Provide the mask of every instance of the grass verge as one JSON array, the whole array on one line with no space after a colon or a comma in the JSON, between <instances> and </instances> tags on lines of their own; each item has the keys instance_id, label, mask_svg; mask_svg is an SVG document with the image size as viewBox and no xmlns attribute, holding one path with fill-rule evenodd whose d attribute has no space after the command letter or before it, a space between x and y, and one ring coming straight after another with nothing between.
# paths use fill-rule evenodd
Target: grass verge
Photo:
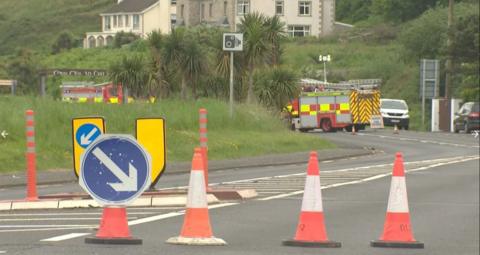
<instances>
[{"instance_id":1,"label":"grass verge","mask_svg":"<svg viewBox=\"0 0 480 255\"><path fill-rule=\"evenodd\" d=\"M106 120L107 133L134 134L134 119L142 117L164 117L166 121L167 149L167 161L187 161L191 160L193 148L199 144L198 131L198 108L206 108L208 112L209 159L229 159L261 155L334 148L334 145L315 136L295 133L288 130L278 117L258 107L253 106L237 105L235 111L235 118L229 119L228 104L220 101L205 99L185 102L173 99L163 100L155 104L137 103L126 105L92 104L70 104L52 100L27 97L0 96L0 132L4 130L9 133L6 139L0 138L0 172L23 171L25 167L25 128L24 111L32 108L35 112L38 169L72 168L71 121L72 117L91 116L104 116Z\"/></svg>"}]
</instances>

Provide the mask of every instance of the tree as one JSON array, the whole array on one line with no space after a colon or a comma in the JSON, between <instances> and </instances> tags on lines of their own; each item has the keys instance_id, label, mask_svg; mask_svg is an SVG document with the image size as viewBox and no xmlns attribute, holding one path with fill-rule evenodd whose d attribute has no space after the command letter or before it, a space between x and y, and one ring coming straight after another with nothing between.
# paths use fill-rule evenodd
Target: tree
<instances>
[{"instance_id":1,"label":"tree","mask_svg":"<svg viewBox=\"0 0 480 255\"><path fill-rule=\"evenodd\" d=\"M115 34L113 45L115 48L119 48L126 44L129 44L139 39L139 36L133 33L129 32L124 32L122 31Z\"/></svg>"},{"instance_id":2,"label":"tree","mask_svg":"<svg viewBox=\"0 0 480 255\"><path fill-rule=\"evenodd\" d=\"M266 106L274 109L280 111L284 108L286 104L298 95L299 91L297 84L297 78L296 74L292 71L284 68L274 67L274 68L263 70L257 73L256 78L255 88L255 92L261 102Z\"/></svg>"},{"instance_id":3,"label":"tree","mask_svg":"<svg viewBox=\"0 0 480 255\"><path fill-rule=\"evenodd\" d=\"M163 51L163 60L165 64L175 67L181 79L181 98L185 100L187 99L187 83L191 83L194 98L196 98L196 91L197 79L200 74L207 69L206 66L207 59L204 51L194 36L188 34L184 28L173 29L172 32L165 40Z\"/></svg>"},{"instance_id":4,"label":"tree","mask_svg":"<svg viewBox=\"0 0 480 255\"><path fill-rule=\"evenodd\" d=\"M74 37L70 32L66 31L62 33L58 36L58 37L54 44L52 46L52 52L53 54L57 54L61 52L63 50L68 50L76 46L75 44L76 44Z\"/></svg>"},{"instance_id":5,"label":"tree","mask_svg":"<svg viewBox=\"0 0 480 255\"><path fill-rule=\"evenodd\" d=\"M17 52L16 56L7 66L7 73L11 79L17 80L17 89L18 93L31 94L38 93L39 75L39 67L38 60L35 55L31 50L27 49L22 49Z\"/></svg>"},{"instance_id":6,"label":"tree","mask_svg":"<svg viewBox=\"0 0 480 255\"><path fill-rule=\"evenodd\" d=\"M239 27L240 31L244 33L244 56L247 66L248 83L247 88L247 103L253 103L255 95L253 91L254 87L254 74L256 66L264 61L268 49L268 45L266 34L266 29L264 25L265 17L258 13L252 13L244 16Z\"/></svg>"},{"instance_id":7,"label":"tree","mask_svg":"<svg viewBox=\"0 0 480 255\"><path fill-rule=\"evenodd\" d=\"M123 87L124 91L128 91L137 97L146 97L146 87L148 80L148 73L143 57L139 55L135 55L131 57L125 57L119 62L115 62L111 65L109 69L110 79L115 83L121 83ZM128 95L128 93L124 93L124 96Z\"/></svg>"},{"instance_id":8,"label":"tree","mask_svg":"<svg viewBox=\"0 0 480 255\"><path fill-rule=\"evenodd\" d=\"M280 61L280 57L282 52L281 47L281 41L287 36L286 32L285 23L280 20L279 16L274 16L272 17L267 17L264 22L264 25L266 29L266 39L270 45L270 64L276 66Z\"/></svg>"},{"instance_id":9,"label":"tree","mask_svg":"<svg viewBox=\"0 0 480 255\"><path fill-rule=\"evenodd\" d=\"M374 15L382 16L386 20L396 22L402 22L410 20L419 16L427 10L436 6L441 0L372 0L371 11Z\"/></svg>"}]
</instances>

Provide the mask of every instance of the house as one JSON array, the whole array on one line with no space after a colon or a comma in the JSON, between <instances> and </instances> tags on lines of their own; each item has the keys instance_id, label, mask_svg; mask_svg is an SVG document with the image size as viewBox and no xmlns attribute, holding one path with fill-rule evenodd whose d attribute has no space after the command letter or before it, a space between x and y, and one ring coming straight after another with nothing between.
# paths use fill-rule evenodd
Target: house
<instances>
[{"instance_id":1,"label":"house","mask_svg":"<svg viewBox=\"0 0 480 255\"><path fill-rule=\"evenodd\" d=\"M109 10L100 14L101 22L102 32L87 32L84 41L84 48L91 48L100 47L112 44L116 33L121 32L130 32L138 35L143 38L147 37L150 32L158 30L164 33L169 33L176 22L176 0L118 0L118 3Z\"/></svg>"},{"instance_id":2,"label":"house","mask_svg":"<svg viewBox=\"0 0 480 255\"><path fill-rule=\"evenodd\" d=\"M314 36L318 37L328 35L334 31L335 25L335 0L226 0L222 1L216 0L177 0L177 11L178 25L193 26L200 24L207 24L229 27L233 32L241 21L244 15L249 13L256 12L269 16L277 15L286 25L286 29L289 35L293 37Z\"/></svg>"}]
</instances>

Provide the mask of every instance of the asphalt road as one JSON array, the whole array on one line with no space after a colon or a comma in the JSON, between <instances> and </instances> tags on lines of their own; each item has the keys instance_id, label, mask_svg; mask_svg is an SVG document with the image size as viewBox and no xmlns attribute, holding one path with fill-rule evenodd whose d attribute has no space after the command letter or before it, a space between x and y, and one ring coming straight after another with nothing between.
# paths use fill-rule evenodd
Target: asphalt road
<instances>
[{"instance_id":1,"label":"asphalt road","mask_svg":"<svg viewBox=\"0 0 480 255\"><path fill-rule=\"evenodd\" d=\"M225 170L210 173L210 182L233 187L256 188L259 193L258 198L241 202L222 203L211 209L210 214L214 234L228 242L226 247L197 247L168 245L163 242L170 237L178 235L183 221L183 216L159 217L170 212L181 212L182 208L128 208L129 220L132 224L131 229L133 235L143 240L143 246L90 245L84 243L84 238L96 232L91 229L98 225L101 209L45 210L17 211L0 213L0 254L219 254L346 254L479 254L479 140L470 135L460 134L406 132L396 135L387 130L360 132L356 137L346 133L327 134L319 132L308 134L322 136L344 146L359 146L373 148L378 152L369 156L320 163L322 183L326 188L322 191L327 230L330 239L342 242L342 248L330 249L284 247L280 241L293 237L300 212L305 164ZM413 231L416 239L425 243L425 250L371 248L369 241L378 238L381 233L387 204L390 182L390 176L381 177L391 171L394 153L398 151L403 152L406 163L408 192ZM187 185L188 174L164 175L157 188L166 188ZM39 192L58 192L77 190L75 183L42 187ZM6 194L19 194L24 191L19 188L1 190ZM44 241L50 238L60 236L56 241ZM78 233L78 237L68 238L72 233Z\"/></svg>"}]
</instances>

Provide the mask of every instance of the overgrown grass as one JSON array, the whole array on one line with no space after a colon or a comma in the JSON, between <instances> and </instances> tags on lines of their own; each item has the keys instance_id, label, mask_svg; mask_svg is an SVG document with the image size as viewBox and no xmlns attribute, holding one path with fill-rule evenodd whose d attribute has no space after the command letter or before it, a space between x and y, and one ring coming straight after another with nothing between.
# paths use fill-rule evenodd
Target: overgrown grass
<instances>
[{"instance_id":1,"label":"overgrown grass","mask_svg":"<svg viewBox=\"0 0 480 255\"><path fill-rule=\"evenodd\" d=\"M299 134L289 131L279 118L259 107L238 105L235 110L235 117L230 120L227 103L206 99L185 102L173 99L165 100L154 104L138 103L127 105L89 104L71 104L45 99L22 97L0 96L0 132L5 129L9 134L6 140L0 137L0 172L21 170L25 168L25 128L24 111L31 108L35 111L38 169L67 168L72 168L71 119L74 117L100 115L106 118L107 133L133 134L135 118L146 117L162 117L166 118L167 148L167 161L187 161L191 159L193 148L199 144L198 137L198 109L202 107L208 109L209 151L209 159L227 159L259 155L332 148L335 146L315 136Z\"/></svg>"},{"instance_id":2,"label":"overgrown grass","mask_svg":"<svg viewBox=\"0 0 480 255\"><path fill-rule=\"evenodd\" d=\"M50 52L50 47L57 38L60 33L66 30L71 31L78 39L82 39L85 32L89 32L100 31L100 22L99 13L106 10L115 4L115 1L107 0L2 0L0 3L0 55L11 55L12 51L18 48L24 47L43 51Z\"/></svg>"}]
</instances>

